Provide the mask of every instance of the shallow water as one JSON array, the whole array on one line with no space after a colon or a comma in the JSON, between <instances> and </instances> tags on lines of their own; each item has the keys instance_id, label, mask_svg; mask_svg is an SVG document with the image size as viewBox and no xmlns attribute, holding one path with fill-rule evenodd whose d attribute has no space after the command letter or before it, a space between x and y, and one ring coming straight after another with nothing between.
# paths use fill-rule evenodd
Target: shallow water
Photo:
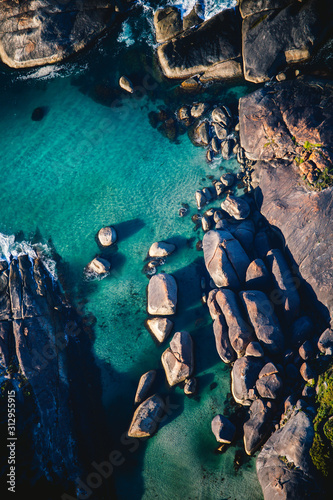
<instances>
[{"instance_id":1,"label":"shallow water","mask_svg":"<svg viewBox=\"0 0 333 500\"><path fill-rule=\"evenodd\" d=\"M186 135L181 136L177 144L171 143L149 124L148 112L160 104L158 93L137 98L127 97L118 108L101 104L100 84L104 74L108 84L103 86L103 99L121 73L121 55L129 48L121 41L117 43L117 66L108 41L103 39L89 55L83 55L61 67L56 66L17 73L3 70L1 102L1 159L3 183L1 194L1 233L37 240L54 247L61 257L65 281L72 294L88 300L86 308L97 318L94 347L96 358L102 370L105 404L115 443L127 459L115 475L119 499L217 499L258 500L262 497L255 473L255 460L247 458L237 473L233 468L235 452L243 447L240 439L222 455L215 453L216 441L210 430L210 422L215 414L230 410L227 400L230 382L229 369L220 361L215 349L211 324L206 308L201 305L200 277L205 274L202 255L194 246L203 233L193 231L194 225L190 218L195 212L194 192L200 187L211 185L207 175L219 176L223 171L237 168L236 161L219 161L210 166L205 162L205 150L193 146ZM187 399L180 388L168 391L162 379L160 356L167 345L157 346L145 328L147 278L141 270L149 247L155 240L174 239L178 249L161 269L175 275L179 285L179 306L175 321L175 330L187 329L194 337L199 392L197 398ZM120 441L130 422L137 381L142 373L154 367L159 370L161 380L159 391L170 398L170 413L156 435L132 453L130 446ZM86 281L83 268L99 251L94 237L101 226L115 224L119 233L118 251L112 257L112 274L103 280ZM248 90L244 87L223 90L220 101L227 103ZM31 121L31 112L41 105L48 111L42 121ZM190 204L190 214L181 219L177 214L182 203ZM113 103L118 94L112 90L110 99ZM118 41L123 28L113 35Z\"/></svg>"}]
</instances>

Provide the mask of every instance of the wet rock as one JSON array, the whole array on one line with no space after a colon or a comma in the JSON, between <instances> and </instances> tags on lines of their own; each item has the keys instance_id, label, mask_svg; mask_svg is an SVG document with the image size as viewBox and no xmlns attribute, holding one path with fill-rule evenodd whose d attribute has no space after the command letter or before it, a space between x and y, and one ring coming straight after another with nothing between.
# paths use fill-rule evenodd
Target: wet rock
<instances>
[{"instance_id":1,"label":"wet rock","mask_svg":"<svg viewBox=\"0 0 333 500\"><path fill-rule=\"evenodd\" d=\"M189 396L196 394L197 390L197 383L196 378L192 377L190 378L185 380L184 389L185 396L186 395L191 395Z\"/></svg>"},{"instance_id":2,"label":"wet rock","mask_svg":"<svg viewBox=\"0 0 333 500\"><path fill-rule=\"evenodd\" d=\"M217 197L219 197L224 193L225 189L225 187L223 183L219 181L218 181L214 184L215 190L216 188ZM221 211L217 211L218 215L219 213L219 218L218 220L222 219L222 213ZM218 221L214 219L216 223ZM217 216L216 217L217 219Z\"/></svg>"},{"instance_id":3,"label":"wet rock","mask_svg":"<svg viewBox=\"0 0 333 500\"><path fill-rule=\"evenodd\" d=\"M164 42L172 38L177 35L183 31L183 27L180 10L175 7L169 6L162 9L157 10L154 15L154 20L155 34L157 42Z\"/></svg>"},{"instance_id":4,"label":"wet rock","mask_svg":"<svg viewBox=\"0 0 333 500\"><path fill-rule=\"evenodd\" d=\"M319 338L318 343L318 347L319 351L326 355L332 356L333 354L333 331L330 329L326 329L321 335Z\"/></svg>"},{"instance_id":5,"label":"wet rock","mask_svg":"<svg viewBox=\"0 0 333 500\"><path fill-rule=\"evenodd\" d=\"M149 330L160 343L164 342L171 332L171 331L173 327L173 322L168 318L154 317L156 318L151 318L147 319L147 325Z\"/></svg>"},{"instance_id":6,"label":"wet rock","mask_svg":"<svg viewBox=\"0 0 333 500\"><path fill-rule=\"evenodd\" d=\"M97 236L98 240L100 244L101 245L105 247L111 246L113 244L117 241L117 234L115 228L112 226L108 226L100 229Z\"/></svg>"},{"instance_id":7,"label":"wet rock","mask_svg":"<svg viewBox=\"0 0 333 500\"><path fill-rule=\"evenodd\" d=\"M203 21L202 17L199 16L195 5L190 12L185 16L183 18L183 30L185 31L202 23Z\"/></svg>"},{"instance_id":8,"label":"wet rock","mask_svg":"<svg viewBox=\"0 0 333 500\"><path fill-rule=\"evenodd\" d=\"M227 418L222 415L217 415L212 419L211 425L212 431L217 441L217 442L225 444L231 444L235 436L236 428L232 422Z\"/></svg>"},{"instance_id":9,"label":"wet rock","mask_svg":"<svg viewBox=\"0 0 333 500\"><path fill-rule=\"evenodd\" d=\"M202 190L197 190L195 194L195 197L198 210L201 210L207 202L207 200Z\"/></svg>"},{"instance_id":10,"label":"wet rock","mask_svg":"<svg viewBox=\"0 0 333 500\"><path fill-rule=\"evenodd\" d=\"M215 339L216 349L220 358L223 362L227 364L233 362L237 357L235 352L230 343L228 332L228 328L225 320L223 316L219 315L215 320L213 324L213 330Z\"/></svg>"},{"instance_id":11,"label":"wet rock","mask_svg":"<svg viewBox=\"0 0 333 500\"><path fill-rule=\"evenodd\" d=\"M194 131L194 135L195 141L202 145L207 146L209 145L210 141L210 134L208 122L204 121L198 125L195 129Z\"/></svg>"},{"instance_id":12,"label":"wet rock","mask_svg":"<svg viewBox=\"0 0 333 500\"><path fill-rule=\"evenodd\" d=\"M163 241L158 241L160 242L154 242L151 246L148 253L150 257L155 258L159 258L166 257L170 255L176 250L176 246L174 244Z\"/></svg>"},{"instance_id":13,"label":"wet rock","mask_svg":"<svg viewBox=\"0 0 333 500\"><path fill-rule=\"evenodd\" d=\"M153 395L141 404L140 405L135 412L128 432L129 437L139 438L148 437L152 436L156 431L160 422L162 417L164 404L162 399L157 395Z\"/></svg>"},{"instance_id":14,"label":"wet rock","mask_svg":"<svg viewBox=\"0 0 333 500\"><path fill-rule=\"evenodd\" d=\"M270 275L264 263L261 259L256 259L251 262L246 272L246 284L247 288L254 289L264 290L268 288L270 284Z\"/></svg>"},{"instance_id":15,"label":"wet rock","mask_svg":"<svg viewBox=\"0 0 333 500\"><path fill-rule=\"evenodd\" d=\"M148 285L148 305L147 309L149 315L167 316L175 314L177 303L177 284L174 278L168 274L163 273L152 276Z\"/></svg>"},{"instance_id":16,"label":"wet rock","mask_svg":"<svg viewBox=\"0 0 333 500\"><path fill-rule=\"evenodd\" d=\"M221 313L220 307L218 305L216 299L216 295L218 291L217 289L214 289L209 292L207 301L207 305L212 319L215 320Z\"/></svg>"},{"instance_id":17,"label":"wet rock","mask_svg":"<svg viewBox=\"0 0 333 500\"><path fill-rule=\"evenodd\" d=\"M273 403L269 401L263 401L257 398L251 405L249 411L249 419L245 422L243 427L244 431L244 444L245 450L248 455L253 455L268 437L272 429L272 418L275 412L275 407Z\"/></svg>"},{"instance_id":18,"label":"wet rock","mask_svg":"<svg viewBox=\"0 0 333 500\"><path fill-rule=\"evenodd\" d=\"M125 76L121 76L119 80L119 86L124 90L129 93L134 93L134 90L132 82L126 77Z\"/></svg>"},{"instance_id":19,"label":"wet rock","mask_svg":"<svg viewBox=\"0 0 333 500\"><path fill-rule=\"evenodd\" d=\"M210 219L208 217L204 215L201 220L202 227L203 231L208 232L211 226L211 224Z\"/></svg>"},{"instance_id":20,"label":"wet rock","mask_svg":"<svg viewBox=\"0 0 333 500\"><path fill-rule=\"evenodd\" d=\"M283 386L282 380L277 369L273 363L269 362L263 368L259 374L258 379L256 383L256 388L259 394L262 398L277 399L281 394Z\"/></svg>"},{"instance_id":21,"label":"wet rock","mask_svg":"<svg viewBox=\"0 0 333 500\"><path fill-rule=\"evenodd\" d=\"M206 154L206 160L209 164L210 163L213 161L214 157L214 151L210 149L207 149Z\"/></svg>"},{"instance_id":22,"label":"wet rock","mask_svg":"<svg viewBox=\"0 0 333 500\"><path fill-rule=\"evenodd\" d=\"M215 299L224 317L228 327L228 336L232 347L238 355L243 355L249 343L255 339L252 330L244 319L237 296L232 290L219 290L216 295Z\"/></svg>"},{"instance_id":23,"label":"wet rock","mask_svg":"<svg viewBox=\"0 0 333 500\"><path fill-rule=\"evenodd\" d=\"M285 320L288 322L295 320L299 314L300 306L300 300L297 288L298 281L295 281L292 275L288 265L281 251L277 249L273 249L268 252L266 259L269 271L272 273L274 281L274 286L279 295L279 302L282 308Z\"/></svg>"},{"instance_id":24,"label":"wet rock","mask_svg":"<svg viewBox=\"0 0 333 500\"><path fill-rule=\"evenodd\" d=\"M231 376L232 381L231 385L233 397L237 403L246 406L251 406L251 397L250 390L255 388L256 382L259 374L265 362L260 358L246 356L237 359L234 364L232 369Z\"/></svg>"},{"instance_id":25,"label":"wet rock","mask_svg":"<svg viewBox=\"0 0 333 500\"><path fill-rule=\"evenodd\" d=\"M229 160L231 157L233 153L232 151L233 147L233 141L229 139L225 139L222 143L221 147L221 151L222 157L224 160Z\"/></svg>"},{"instance_id":26,"label":"wet rock","mask_svg":"<svg viewBox=\"0 0 333 500\"><path fill-rule=\"evenodd\" d=\"M111 268L111 266L110 262L105 259L100 257L96 257L88 264L87 268L89 271L100 275L105 274L109 272Z\"/></svg>"},{"instance_id":27,"label":"wet rock","mask_svg":"<svg viewBox=\"0 0 333 500\"><path fill-rule=\"evenodd\" d=\"M259 342L253 341L248 344L248 345L245 352L245 356L262 357L264 357L264 352Z\"/></svg>"},{"instance_id":28,"label":"wet rock","mask_svg":"<svg viewBox=\"0 0 333 500\"><path fill-rule=\"evenodd\" d=\"M228 135L228 131L227 130L224 126L219 123L217 123L213 122L212 124L216 137L221 141L225 141Z\"/></svg>"},{"instance_id":29,"label":"wet rock","mask_svg":"<svg viewBox=\"0 0 333 500\"><path fill-rule=\"evenodd\" d=\"M146 398L156 377L156 370L150 370L141 376L138 385L135 397L135 404L138 404L143 402Z\"/></svg>"},{"instance_id":30,"label":"wet rock","mask_svg":"<svg viewBox=\"0 0 333 500\"><path fill-rule=\"evenodd\" d=\"M191 377L194 365L193 350L193 344L191 336L188 332L182 331L184 332L176 332L171 341L170 346L162 355L162 364L165 371L168 384L171 386L175 385Z\"/></svg>"},{"instance_id":31,"label":"wet rock","mask_svg":"<svg viewBox=\"0 0 333 500\"><path fill-rule=\"evenodd\" d=\"M273 499L310 498L320 498L321 494L318 490L318 484L312 475L312 465L310 455L310 451L312 444L314 435L313 422L312 424L313 417L302 411L295 409L286 424L280 429L273 433L264 446L257 459L256 465L258 478L266 499L269 500Z\"/></svg>"},{"instance_id":32,"label":"wet rock","mask_svg":"<svg viewBox=\"0 0 333 500\"><path fill-rule=\"evenodd\" d=\"M220 154L220 144L219 140L215 137L213 137L211 143L211 147L214 153L218 154L219 152Z\"/></svg>"},{"instance_id":33,"label":"wet rock","mask_svg":"<svg viewBox=\"0 0 333 500\"><path fill-rule=\"evenodd\" d=\"M207 269L217 287L222 287L229 286L237 289L239 286L239 281L236 273L232 265L229 260L226 252L222 246L223 236L232 237L229 232L226 235L220 231L209 231L204 235L203 242L203 247L205 263Z\"/></svg>"},{"instance_id":34,"label":"wet rock","mask_svg":"<svg viewBox=\"0 0 333 500\"><path fill-rule=\"evenodd\" d=\"M227 172L220 177L221 182L227 187L225 188L229 188L233 186L235 182L235 175Z\"/></svg>"},{"instance_id":35,"label":"wet rock","mask_svg":"<svg viewBox=\"0 0 333 500\"><path fill-rule=\"evenodd\" d=\"M228 195L226 199L222 202L221 207L226 212L232 217L238 220L246 219L250 213L250 208L247 202L243 199Z\"/></svg>"},{"instance_id":36,"label":"wet rock","mask_svg":"<svg viewBox=\"0 0 333 500\"><path fill-rule=\"evenodd\" d=\"M182 106L177 112L177 116L179 120L183 122L186 125L184 126L189 126L191 123L191 117L189 108L186 106Z\"/></svg>"},{"instance_id":37,"label":"wet rock","mask_svg":"<svg viewBox=\"0 0 333 500\"><path fill-rule=\"evenodd\" d=\"M277 319L273 311L272 305L265 293L258 291L249 291L247 292L241 292L240 296L244 303L251 323L255 331L256 336L263 346L270 354L281 354L284 350L284 338Z\"/></svg>"},{"instance_id":38,"label":"wet rock","mask_svg":"<svg viewBox=\"0 0 333 500\"><path fill-rule=\"evenodd\" d=\"M205 197L208 202L212 201L214 197L212 190L212 189L205 187L202 190L202 191Z\"/></svg>"},{"instance_id":39,"label":"wet rock","mask_svg":"<svg viewBox=\"0 0 333 500\"><path fill-rule=\"evenodd\" d=\"M231 119L229 115L224 110L219 107L213 109L211 116L213 122L216 122L222 125L227 129L228 129L231 124Z\"/></svg>"}]
</instances>

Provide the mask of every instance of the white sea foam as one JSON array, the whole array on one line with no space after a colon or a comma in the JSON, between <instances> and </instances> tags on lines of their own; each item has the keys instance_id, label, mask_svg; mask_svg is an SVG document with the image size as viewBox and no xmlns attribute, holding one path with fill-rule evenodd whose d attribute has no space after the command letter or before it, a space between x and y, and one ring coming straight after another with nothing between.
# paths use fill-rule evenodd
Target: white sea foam
<instances>
[{"instance_id":1,"label":"white sea foam","mask_svg":"<svg viewBox=\"0 0 333 500\"><path fill-rule=\"evenodd\" d=\"M51 248L46 244L41 243L33 244L28 241L17 242L14 235L6 235L0 232L0 253L1 259L6 259L9 263L11 258L16 258L21 255L28 255L32 259L39 257L47 270L54 279L57 279L56 264L51 255Z\"/></svg>"},{"instance_id":2,"label":"white sea foam","mask_svg":"<svg viewBox=\"0 0 333 500\"><path fill-rule=\"evenodd\" d=\"M28 73L17 77L17 80L28 80L33 79L44 80L48 80L61 77L63 78L67 77L73 73L73 63L63 63L60 65L51 65L43 66L39 68L28 71ZM75 64L75 70L76 74L86 70L88 68L88 64Z\"/></svg>"},{"instance_id":3,"label":"white sea foam","mask_svg":"<svg viewBox=\"0 0 333 500\"><path fill-rule=\"evenodd\" d=\"M117 42L122 43L126 43L124 44L128 47L134 44L135 42L135 38L134 40L133 35L131 27L128 21L124 21L122 24L122 30L119 35L117 39Z\"/></svg>"}]
</instances>

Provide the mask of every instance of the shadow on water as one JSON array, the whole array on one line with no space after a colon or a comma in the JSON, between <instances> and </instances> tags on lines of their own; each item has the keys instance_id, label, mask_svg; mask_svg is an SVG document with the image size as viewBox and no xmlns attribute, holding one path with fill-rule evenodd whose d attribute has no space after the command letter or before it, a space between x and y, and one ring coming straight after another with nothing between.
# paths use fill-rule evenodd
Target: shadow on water
<instances>
[{"instance_id":1,"label":"shadow on water","mask_svg":"<svg viewBox=\"0 0 333 500\"><path fill-rule=\"evenodd\" d=\"M136 219L133 219L116 224L112 225L114 226L117 232L119 240L123 241L132 236L138 232L145 227L146 224L145 224L144 220L139 218L134 218Z\"/></svg>"}]
</instances>

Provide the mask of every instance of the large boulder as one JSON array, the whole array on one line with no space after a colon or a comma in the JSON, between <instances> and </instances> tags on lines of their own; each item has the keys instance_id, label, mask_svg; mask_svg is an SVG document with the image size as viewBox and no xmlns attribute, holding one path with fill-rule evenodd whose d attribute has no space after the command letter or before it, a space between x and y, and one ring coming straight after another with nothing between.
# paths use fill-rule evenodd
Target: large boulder
<instances>
[{"instance_id":1,"label":"large boulder","mask_svg":"<svg viewBox=\"0 0 333 500\"><path fill-rule=\"evenodd\" d=\"M254 336L253 331L244 318L237 295L231 290L225 289L227 290L219 290L216 295L216 301L219 307L222 312L228 327L228 335L232 348L239 356L243 355L249 343L254 340Z\"/></svg>"},{"instance_id":2,"label":"large boulder","mask_svg":"<svg viewBox=\"0 0 333 500\"><path fill-rule=\"evenodd\" d=\"M183 31L183 25L180 10L176 7L170 6L165 7L157 10L154 15L154 20L155 34L157 42L161 43L166 41L174 37Z\"/></svg>"},{"instance_id":3,"label":"large boulder","mask_svg":"<svg viewBox=\"0 0 333 500\"><path fill-rule=\"evenodd\" d=\"M100 229L97 236L99 242L101 246L106 247L110 246L116 242L117 240L117 233L114 227L110 226L107 226Z\"/></svg>"},{"instance_id":4,"label":"large boulder","mask_svg":"<svg viewBox=\"0 0 333 500\"><path fill-rule=\"evenodd\" d=\"M332 329L326 329L320 336L318 342L318 348L323 354L328 355L333 355L333 333Z\"/></svg>"},{"instance_id":5,"label":"large boulder","mask_svg":"<svg viewBox=\"0 0 333 500\"><path fill-rule=\"evenodd\" d=\"M162 399L157 395L153 395L142 403L140 405L135 412L128 431L128 437L140 438L149 437L155 433L161 420L164 404Z\"/></svg>"},{"instance_id":6,"label":"large boulder","mask_svg":"<svg viewBox=\"0 0 333 500\"><path fill-rule=\"evenodd\" d=\"M283 383L278 370L273 363L269 362L263 368L259 374L258 379L256 383L256 388L259 394L262 398L277 399L281 394L283 386Z\"/></svg>"},{"instance_id":7,"label":"large boulder","mask_svg":"<svg viewBox=\"0 0 333 500\"><path fill-rule=\"evenodd\" d=\"M156 370L150 370L142 375L140 378L137 389L135 397L135 402L136 404L141 403L145 400L150 389L156 377Z\"/></svg>"},{"instance_id":8,"label":"large boulder","mask_svg":"<svg viewBox=\"0 0 333 500\"><path fill-rule=\"evenodd\" d=\"M161 273L162 274L157 274L151 277L148 286L147 299L148 303L147 310L150 315L166 316L175 314L177 303L177 283L172 275Z\"/></svg>"},{"instance_id":9,"label":"large boulder","mask_svg":"<svg viewBox=\"0 0 333 500\"><path fill-rule=\"evenodd\" d=\"M297 0L267 1L248 0L241 2L240 10L243 18L242 35L244 74L246 80L258 83L267 81L285 68L290 64L300 63L309 60L330 30L332 26L332 3L328 0L310 0L302 3Z\"/></svg>"},{"instance_id":10,"label":"large boulder","mask_svg":"<svg viewBox=\"0 0 333 500\"><path fill-rule=\"evenodd\" d=\"M237 359L233 366L231 374L231 384L232 394L236 402L245 406L250 406L255 397L254 392L256 382L260 372L264 365L264 361L260 358L256 357L246 356Z\"/></svg>"},{"instance_id":11,"label":"large boulder","mask_svg":"<svg viewBox=\"0 0 333 500\"><path fill-rule=\"evenodd\" d=\"M236 430L234 425L229 419L222 415L217 415L212 419L211 425L212 431L216 439L219 443L226 444L230 444L233 440L235 436Z\"/></svg>"},{"instance_id":12,"label":"large boulder","mask_svg":"<svg viewBox=\"0 0 333 500\"><path fill-rule=\"evenodd\" d=\"M249 205L246 200L239 197L228 195L225 200L221 204L221 208L225 211L232 217L238 220L246 219L250 213L250 209Z\"/></svg>"},{"instance_id":13,"label":"large boulder","mask_svg":"<svg viewBox=\"0 0 333 500\"><path fill-rule=\"evenodd\" d=\"M318 483L312 474L312 463L310 457L310 451L314 437L313 418L304 411L300 411L296 408L287 423L270 437L264 446L257 459L256 465L258 478L263 491L264 500L278 500L312 498L313 500L321 497L318 487Z\"/></svg>"},{"instance_id":14,"label":"large boulder","mask_svg":"<svg viewBox=\"0 0 333 500\"><path fill-rule=\"evenodd\" d=\"M44 0L37 1L29 0L23 2L12 0L0 3L0 55L3 62L12 68L24 68L59 62L80 50L89 44L99 35L115 20L117 15L116 8L124 9L131 2L124 0L120 3L106 0L68 0L64 1Z\"/></svg>"},{"instance_id":15,"label":"large boulder","mask_svg":"<svg viewBox=\"0 0 333 500\"><path fill-rule=\"evenodd\" d=\"M249 411L249 418L244 424L243 428L244 430L244 444L245 450L248 455L253 455L268 437L272 429L272 420L275 410L274 403L267 401L263 401L260 399L256 399L251 405Z\"/></svg>"},{"instance_id":16,"label":"large boulder","mask_svg":"<svg viewBox=\"0 0 333 500\"><path fill-rule=\"evenodd\" d=\"M174 244L163 241L158 241L160 242L154 242L149 249L149 256L153 258L160 258L168 256L175 251L176 247Z\"/></svg>"},{"instance_id":17,"label":"large boulder","mask_svg":"<svg viewBox=\"0 0 333 500\"><path fill-rule=\"evenodd\" d=\"M111 269L111 265L109 261L101 257L97 256L88 264L87 269L88 271L96 274L99 275L107 274L110 270Z\"/></svg>"},{"instance_id":18,"label":"large boulder","mask_svg":"<svg viewBox=\"0 0 333 500\"><path fill-rule=\"evenodd\" d=\"M163 367L165 371L167 380L169 385L172 386L182 382L191 377L194 367L193 344L191 335L185 331L180 332L176 332L170 343L170 347L163 352L161 359Z\"/></svg>"},{"instance_id":19,"label":"large boulder","mask_svg":"<svg viewBox=\"0 0 333 500\"><path fill-rule=\"evenodd\" d=\"M149 330L160 343L164 342L171 332L173 326L173 322L169 318L157 317L147 318L146 324Z\"/></svg>"},{"instance_id":20,"label":"large boulder","mask_svg":"<svg viewBox=\"0 0 333 500\"><path fill-rule=\"evenodd\" d=\"M284 349L284 338L278 321L273 311L273 306L264 292L258 291L248 291L246 292L241 292L240 296L247 310L248 316L253 327L257 338L268 352L273 355L282 353Z\"/></svg>"},{"instance_id":21,"label":"large boulder","mask_svg":"<svg viewBox=\"0 0 333 500\"><path fill-rule=\"evenodd\" d=\"M157 52L159 61L164 74L169 78L184 79L199 74L202 81L218 79L230 79L242 76L241 62L240 64L241 48L240 17L238 9L226 9L210 19L202 23L196 28L183 32L176 37L159 46Z\"/></svg>"},{"instance_id":22,"label":"large boulder","mask_svg":"<svg viewBox=\"0 0 333 500\"><path fill-rule=\"evenodd\" d=\"M215 340L216 348L219 355L223 362L227 364L233 362L237 357L235 352L230 343L228 332L228 328L225 320L223 315L219 315L215 320L213 324L213 329Z\"/></svg>"},{"instance_id":23,"label":"large boulder","mask_svg":"<svg viewBox=\"0 0 333 500\"><path fill-rule=\"evenodd\" d=\"M250 264L247 269L246 274L246 284L247 288L252 289L257 289L266 290L269 286L271 282L270 275L262 259L254 259Z\"/></svg>"}]
</instances>

